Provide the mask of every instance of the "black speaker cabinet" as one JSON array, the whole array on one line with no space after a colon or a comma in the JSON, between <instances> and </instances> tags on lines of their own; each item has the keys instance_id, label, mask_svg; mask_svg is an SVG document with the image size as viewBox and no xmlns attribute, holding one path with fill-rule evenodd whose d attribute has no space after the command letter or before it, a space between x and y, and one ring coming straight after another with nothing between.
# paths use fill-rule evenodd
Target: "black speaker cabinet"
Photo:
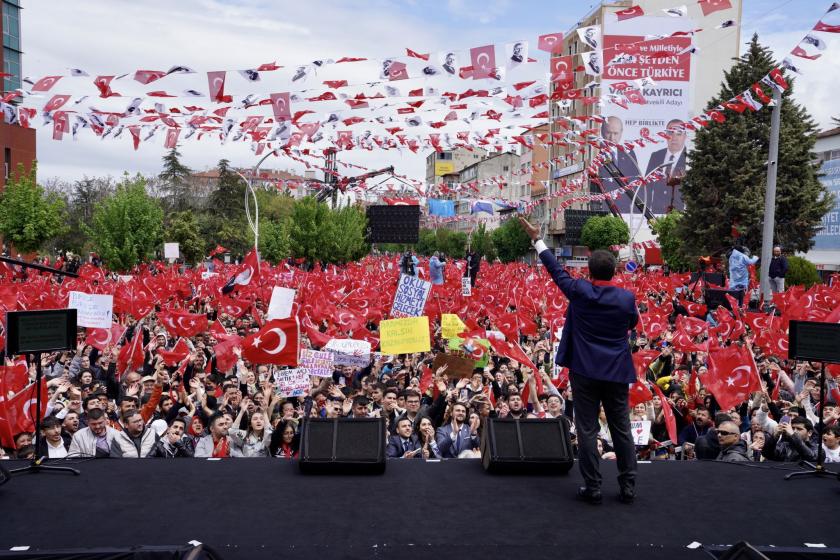
<instances>
[{"instance_id":1,"label":"black speaker cabinet","mask_svg":"<svg viewBox=\"0 0 840 560\"><path fill-rule=\"evenodd\" d=\"M486 471L495 474L567 474L573 465L574 459L568 418L562 417L553 419L488 419L484 427L481 444L482 462Z\"/></svg>"},{"instance_id":2,"label":"black speaker cabinet","mask_svg":"<svg viewBox=\"0 0 840 560\"><path fill-rule=\"evenodd\" d=\"M334 419L307 419L302 426L299 465L302 472L308 474L382 474L385 470L385 422L383 418L365 418L361 419L343 418Z\"/></svg>"},{"instance_id":3,"label":"black speaker cabinet","mask_svg":"<svg viewBox=\"0 0 840 560\"><path fill-rule=\"evenodd\" d=\"M419 237L420 205L375 205L368 207L366 212L368 221L367 241L371 243L396 243L405 244L418 243Z\"/></svg>"}]
</instances>

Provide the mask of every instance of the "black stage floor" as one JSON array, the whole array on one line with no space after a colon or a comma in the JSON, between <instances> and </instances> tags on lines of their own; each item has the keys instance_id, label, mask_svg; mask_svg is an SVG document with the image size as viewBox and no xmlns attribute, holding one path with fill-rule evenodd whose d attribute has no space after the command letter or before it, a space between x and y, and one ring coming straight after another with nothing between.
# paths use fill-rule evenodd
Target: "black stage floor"
<instances>
[{"instance_id":1,"label":"black stage floor","mask_svg":"<svg viewBox=\"0 0 840 560\"><path fill-rule=\"evenodd\" d=\"M82 476L48 473L16 477L0 489L0 551L17 545L40 549L183 544L194 540L211 545L225 559L282 558L486 558L643 559L708 558L705 552L685 548L692 542L723 545L745 540L753 544L800 547L809 542L840 547L840 483L833 479L783 480L784 471L727 464L665 462L640 465L637 502L630 507L616 501L615 465L605 462L605 502L597 507L573 500L580 479L576 470L566 477L486 475L477 460L454 460L434 463L406 460L390 461L384 476L301 476L296 463L279 460L237 459L218 461L196 460L91 460L77 464Z\"/></svg>"}]
</instances>

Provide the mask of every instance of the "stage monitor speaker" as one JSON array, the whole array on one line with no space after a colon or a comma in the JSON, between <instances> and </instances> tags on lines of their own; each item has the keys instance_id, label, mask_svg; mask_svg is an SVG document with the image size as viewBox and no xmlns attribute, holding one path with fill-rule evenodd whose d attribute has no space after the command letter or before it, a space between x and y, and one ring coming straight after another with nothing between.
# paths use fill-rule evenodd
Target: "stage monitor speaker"
<instances>
[{"instance_id":1,"label":"stage monitor speaker","mask_svg":"<svg viewBox=\"0 0 840 560\"><path fill-rule=\"evenodd\" d=\"M420 205L375 205L368 207L366 212L368 221L367 241L371 243L388 243L413 244L419 242Z\"/></svg>"},{"instance_id":2,"label":"stage monitor speaker","mask_svg":"<svg viewBox=\"0 0 840 560\"><path fill-rule=\"evenodd\" d=\"M198 545L142 546L119 548L105 548L56 549L50 550L43 549L22 551L0 551L0 558L8 558L18 560L222 560L223 556L203 543Z\"/></svg>"},{"instance_id":3,"label":"stage monitor speaker","mask_svg":"<svg viewBox=\"0 0 840 560\"><path fill-rule=\"evenodd\" d=\"M743 541L731 546L702 546L703 550L711 556L720 560L815 560L837 558L840 551L836 548L800 547L753 546Z\"/></svg>"},{"instance_id":4,"label":"stage monitor speaker","mask_svg":"<svg viewBox=\"0 0 840 560\"><path fill-rule=\"evenodd\" d=\"M302 426L299 464L301 472L308 474L382 474L385 470L385 424L383 418L364 418L360 419L346 418L324 419L306 419Z\"/></svg>"},{"instance_id":5,"label":"stage monitor speaker","mask_svg":"<svg viewBox=\"0 0 840 560\"><path fill-rule=\"evenodd\" d=\"M704 300L708 311L712 311L718 307L722 306L732 311L729 302L724 295L728 294L739 302L743 302L744 290L732 290L707 288L704 293Z\"/></svg>"},{"instance_id":6,"label":"stage monitor speaker","mask_svg":"<svg viewBox=\"0 0 840 560\"><path fill-rule=\"evenodd\" d=\"M562 417L553 419L487 419L482 435L481 448L482 463L486 471L495 474L566 474L572 468L574 459L568 418Z\"/></svg>"}]
</instances>

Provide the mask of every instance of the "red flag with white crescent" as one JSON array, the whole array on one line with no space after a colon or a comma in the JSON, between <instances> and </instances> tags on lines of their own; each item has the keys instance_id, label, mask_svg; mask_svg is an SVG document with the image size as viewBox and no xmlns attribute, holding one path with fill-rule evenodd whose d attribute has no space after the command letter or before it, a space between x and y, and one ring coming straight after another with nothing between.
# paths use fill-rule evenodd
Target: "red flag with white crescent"
<instances>
[{"instance_id":1,"label":"red flag with white crescent","mask_svg":"<svg viewBox=\"0 0 840 560\"><path fill-rule=\"evenodd\" d=\"M268 322L256 333L245 338L242 345L242 357L255 364L266 364L283 365L295 367L298 365L298 351L300 335L300 327L296 316L285 319L276 319Z\"/></svg>"}]
</instances>

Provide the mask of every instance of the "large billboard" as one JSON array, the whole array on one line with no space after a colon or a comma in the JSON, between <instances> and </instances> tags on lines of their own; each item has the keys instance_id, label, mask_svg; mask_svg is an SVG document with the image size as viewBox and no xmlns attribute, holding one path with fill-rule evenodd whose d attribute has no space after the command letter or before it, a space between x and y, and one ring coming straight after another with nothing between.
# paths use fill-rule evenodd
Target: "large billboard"
<instances>
[{"instance_id":1,"label":"large billboard","mask_svg":"<svg viewBox=\"0 0 840 560\"><path fill-rule=\"evenodd\" d=\"M815 241L814 250L840 250L840 159L835 159L824 162L821 169L822 176L820 180L829 192L834 193L836 198L834 206L822 219L822 227L816 234L814 240Z\"/></svg>"},{"instance_id":2,"label":"large billboard","mask_svg":"<svg viewBox=\"0 0 840 560\"><path fill-rule=\"evenodd\" d=\"M660 169L667 177L617 198L616 203L621 213L630 213L632 195L636 197L650 210L657 215L684 208L679 183L688 165L686 154L690 144L683 124L691 118L694 92L694 58L688 51L692 43L691 36L667 37L655 40L644 40L653 36L667 36L678 31L690 31L697 26L688 18L653 17L645 16L619 22L612 14L605 23L602 83L603 96L618 95L628 87L638 87L632 82L646 78L653 81L641 87L642 103L629 103L626 108L611 102L604 103L602 114L606 120L602 128L602 136L609 141L626 146L625 151L617 150L613 157L619 174L632 180ZM599 173L605 190L613 190L621 185L605 167ZM669 140L658 133L667 133Z\"/></svg>"}]
</instances>

